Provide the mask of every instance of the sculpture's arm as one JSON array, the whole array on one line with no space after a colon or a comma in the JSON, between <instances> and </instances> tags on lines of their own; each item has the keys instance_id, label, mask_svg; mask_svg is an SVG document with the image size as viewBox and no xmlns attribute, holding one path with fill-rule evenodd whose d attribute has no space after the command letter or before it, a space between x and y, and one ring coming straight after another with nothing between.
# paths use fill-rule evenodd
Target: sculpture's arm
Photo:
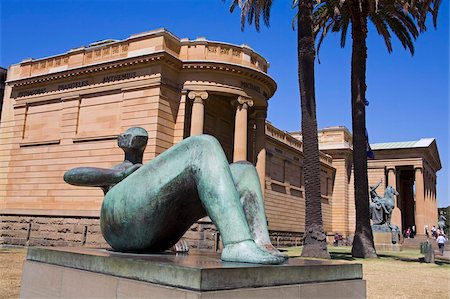
<instances>
[{"instance_id":1,"label":"sculpture's arm","mask_svg":"<svg viewBox=\"0 0 450 299\"><path fill-rule=\"evenodd\" d=\"M381 179L380 181L377 185L373 187L374 191L376 189L381 185L382 181Z\"/></svg>"},{"instance_id":2,"label":"sculpture's arm","mask_svg":"<svg viewBox=\"0 0 450 299\"><path fill-rule=\"evenodd\" d=\"M142 165L140 164L136 164L124 170L111 169L107 169L91 167L82 167L74 168L68 171L64 175L64 181L70 184L80 186L90 186L95 187L108 186L119 183L121 181L136 170Z\"/></svg>"}]
</instances>

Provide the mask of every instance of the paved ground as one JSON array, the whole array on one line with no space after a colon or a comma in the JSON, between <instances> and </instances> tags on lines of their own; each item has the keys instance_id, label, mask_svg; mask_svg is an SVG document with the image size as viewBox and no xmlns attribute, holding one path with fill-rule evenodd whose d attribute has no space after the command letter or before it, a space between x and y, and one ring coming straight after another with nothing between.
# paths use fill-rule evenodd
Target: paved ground
<instances>
[{"instance_id":1,"label":"paved ground","mask_svg":"<svg viewBox=\"0 0 450 299\"><path fill-rule=\"evenodd\" d=\"M441 256L439 251L435 251L435 256L436 256L440 258L445 259L450 261L450 251L444 251L444 255ZM449 296L450 298L450 295Z\"/></svg>"}]
</instances>

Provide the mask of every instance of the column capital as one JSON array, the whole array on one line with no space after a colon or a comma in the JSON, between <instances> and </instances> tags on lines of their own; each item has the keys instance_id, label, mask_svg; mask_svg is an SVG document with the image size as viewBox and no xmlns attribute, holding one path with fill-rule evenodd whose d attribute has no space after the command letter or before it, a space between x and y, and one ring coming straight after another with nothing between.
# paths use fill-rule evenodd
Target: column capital
<instances>
[{"instance_id":1,"label":"column capital","mask_svg":"<svg viewBox=\"0 0 450 299\"><path fill-rule=\"evenodd\" d=\"M391 165L391 167L387 167L387 171L390 172L388 171L393 171L395 174L396 170L395 166L392 167Z\"/></svg>"},{"instance_id":2,"label":"column capital","mask_svg":"<svg viewBox=\"0 0 450 299\"><path fill-rule=\"evenodd\" d=\"M236 99L231 101L231 104L236 107L242 109L248 109L248 108L253 106L254 103L252 99L247 97L240 96Z\"/></svg>"},{"instance_id":3,"label":"column capital","mask_svg":"<svg viewBox=\"0 0 450 299\"><path fill-rule=\"evenodd\" d=\"M415 166L417 167L414 167L414 171L417 172L418 171L423 172L423 167L419 166Z\"/></svg>"},{"instance_id":4,"label":"column capital","mask_svg":"<svg viewBox=\"0 0 450 299\"><path fill-rule=\"evenodd\" d=\"M192 100L197 101L201 100L203 101L207 99L208 99L209 94L205 91L190 91L188 94L188 98Z\"/></svg>"},{"instance_id":5,"label":"column capital","mask_svg":"<svg viewBox=\"0 0 450 299\"><path fill-rule=\"evenodd\" d=\"M193 100L192 110L191 115L191 125L190 134L191 136L203 134L204 124L204 102L208 97L208 93L205 91L191 91L187 94L189 99Z\"/></svg>"}]
</instances>

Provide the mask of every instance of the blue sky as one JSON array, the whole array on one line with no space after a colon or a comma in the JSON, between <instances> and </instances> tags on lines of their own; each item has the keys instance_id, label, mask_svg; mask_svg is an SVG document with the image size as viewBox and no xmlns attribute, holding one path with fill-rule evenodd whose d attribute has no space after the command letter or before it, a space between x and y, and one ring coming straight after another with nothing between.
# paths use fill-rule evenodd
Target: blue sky
<instances>
[{"instance_id":1,"label":"blue sky","mask_svg":"<svg viewBox=\"0 0 450 299\"><path fill-rule=\"evenodd\" d=\"M28 57L39 58L64 52L70 49L107 38L124 39L132 34L163 27L181 38L187 37L192 39L202 36L208 39L238 44L248 44L270 62L269 74L277 81L278 89L269 106L268 120L281 129L288 131L300 130L300 109L297 72L296 33L291 29L294 12L290 7L291 0L275 0L272 8L270 28L262 27L259 33L251 26L247 25L245 31L241 32L238 10L230 14L228 8L230 1L212 0L109 1L89 0L82 1L0 0L1 21L0 42L0 66L6 67ZM371 143L418 140L423 137L436 137L443 168L438 173L438 206L450 206L449 160L449 1L442 1L437 31L430 24L428 32L419 37L415 44L416 53L413 57L394 39L394 53L388 54L383 41L377 35L373 28L369 28L367 78L367 98L371 104L367 107L367 125ZM337 35L330 35L323 45L320 53L321 63L316 65L316 90L317 112L319 127L343 125L351 129L350 95L350 71L351 39L347 40L347 47L341 50Z\"/></svg>"}]
</instances>

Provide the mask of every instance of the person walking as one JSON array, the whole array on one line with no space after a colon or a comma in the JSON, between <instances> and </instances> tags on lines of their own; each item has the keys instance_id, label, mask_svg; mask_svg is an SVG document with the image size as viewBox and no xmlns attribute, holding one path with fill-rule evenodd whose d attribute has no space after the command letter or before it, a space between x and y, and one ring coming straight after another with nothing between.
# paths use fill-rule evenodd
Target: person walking
<instances>
[{"instance_id":1,"label":"person walking","mask_svg":"<svg viewBox=\"0 0 450 299\"><path fill-rule=\"evenodd\" d=\"M432 236L435 240L437 237L436 227L433 225L432 230L431 228Z\"/></svg>"},{"instance_id":2,"label":"person walking","mask_svg":"<svg viewBox=\"0 0 450 299\"><path fill-rule=\"evenodd\" d=\"M334 236L334 240L333 244L335 247L339 245L339 242L340 236L338 232L336 232Z\"/></svg>"},{"instance_id":3,"label":"person walking","mask_svg":"<svg viewBox=\"0 0 450 299\"><path fill-rule=\"evenodd\" d=\"M406 235L405 236L406 238L410 238L411 233L411 229L408 227L406 231Z\"/></svg>"},{"instance_id":4,"label":"person walking","mask_svg":"<svg viewBox=\"0 0 450 299\"><path fill-rule=\"evenodd\" d=\"M436 242L437 242L440 254L443 256L444 252L445 240L446 242L444 235L442 233L437 237Z\"/></svg>"}]
</instances>

